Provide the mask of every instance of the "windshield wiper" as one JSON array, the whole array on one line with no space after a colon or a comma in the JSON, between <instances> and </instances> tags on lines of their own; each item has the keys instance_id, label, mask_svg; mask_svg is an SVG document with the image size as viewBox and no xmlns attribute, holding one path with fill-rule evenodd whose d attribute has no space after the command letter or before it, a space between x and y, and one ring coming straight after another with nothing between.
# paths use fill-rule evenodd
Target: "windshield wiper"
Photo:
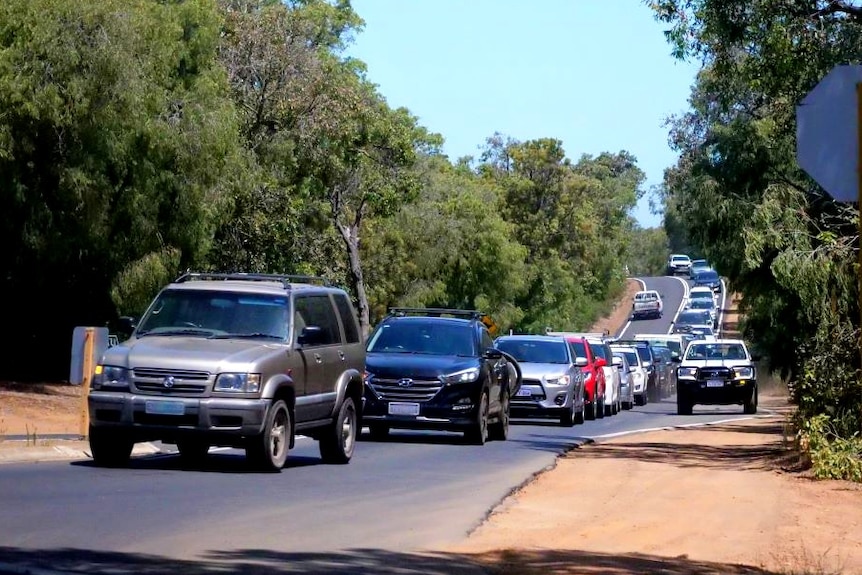
<instances>
[{"instance_id":1,"label":"windshield wiper","mask_svg":"<svg viewBox=\"0 0 862 575\"><path fill-rule=\"evenodd\" d=\"M281 336L268 333L258 332L254 332L252 333L237 333L215 334L211 335L209 339L228 339L263 338L279 340L285 339Z\"/></svg>"},{"instance_id":2,"label":"windshield wiper","mask_svg":"<svg viewBox=\"0 0 862 575\"><path fill-rule=\"evenodd\" d=\"M196 328L183 328L179 329L174 329L157 331L155 330L148 330L136 333L136 337L142 337L150 335L164 335L168 336L183 335L203 335L207 336L211 335L212 331L213 330Z\"/></svg>"}]
</instances>

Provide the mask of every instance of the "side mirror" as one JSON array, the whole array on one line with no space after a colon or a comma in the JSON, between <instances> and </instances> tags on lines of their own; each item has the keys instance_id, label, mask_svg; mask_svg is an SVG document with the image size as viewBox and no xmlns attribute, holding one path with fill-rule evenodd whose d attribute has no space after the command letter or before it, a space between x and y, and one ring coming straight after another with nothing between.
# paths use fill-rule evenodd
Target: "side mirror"
<instances>
[{"instance_id":1,"label":"side mirror","mask_svg":"<svg viewBox=\"0 0 862 575\"><path fill-rule=\"evenodd\" d=\"M129 316L120 316L117 321L117 328L121 331L125 333L130 333L136 328L138 321L137 317Z\"/></svg>"},{"instance_id":2,"label":"side mirror","mask_svg":"<svg viewBox=\"0 0 862 575\"><path fill-rule=\"evenodd\" d=\"M322 342L324 337L323 331L320 326L309 325L304 327L297 340L298 345L314 345Z\"/></svg>"},{"instance_id":3,"label":"side mirror","mask_svg":"<svg viewBox=\"0 0 862 575\"><path fill-rule=\"evenodd\" d=\"M636 367L638 366L630 366L629 368L629 372L632 373L636 372L638 368Z\"/></svg>"},{"instance_id":4,"label":"side mirror","mask_svg":"<svg viewBox=\"0 0 862 575\"><path fill-rule=\"evenodd\" d=\"M622 367L623 363L622 359L618 357L613 357L612 361L613 365L618 367Z\"/></svg>"},{"instance_id":5,"label":"side mirror","mask_svg":"<svg viewBox=\"0 0 862 575\"><path fill-rule=\"evenodd\" d=\"M596 361L596 366L601 368L607 366L607 361L603 358L598 358Z\"/></svg>"},{"instance_id":6,"label":"side mirror","mask_svg":"<svg viewBox=\"0 0 862 575\"><path fill-rule=\"evenodd\" d=\"M494 348L488 348L484 351L483 356L484 358L494 360L499 359L503 357L503 352L498 349Z\"/></svg>"},{"instance_id":7,"label":"side mirror","mask_svg":"<svg viewBox=\"0 0 862 575\"><path fill-rule=\"evenodd\" d=\"M588 366L588 362L587 358L578 356L575 361L575 365L578 367L583 368Z\"/></svg>"},{"instance_id":8,"label":"side mirror","mask_svg":"<svg viewBox=\"0 0 862 575\"><path fill-rule=\"evenodd\" d=\"M674 355L671 361L674 363L681 363L683 358L678 355Z\"/></svg>"}]
</instances>

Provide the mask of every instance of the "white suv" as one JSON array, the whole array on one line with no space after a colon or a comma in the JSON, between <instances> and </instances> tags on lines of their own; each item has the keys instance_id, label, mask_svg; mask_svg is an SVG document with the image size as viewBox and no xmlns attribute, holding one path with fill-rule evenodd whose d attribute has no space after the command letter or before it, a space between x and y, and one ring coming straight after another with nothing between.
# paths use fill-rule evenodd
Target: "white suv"
<instances>
[{"instance_id":1,"label":"white suv","mask_svg":"<svg viewBox=\"0 0 862 575\"><path fill-rule=\"evenodd\" d=\"M680 254L671 254L668 259L667 264L667 275L688 274L691 267L691 260L688 255Z\"/></svg>"}]
</instances>

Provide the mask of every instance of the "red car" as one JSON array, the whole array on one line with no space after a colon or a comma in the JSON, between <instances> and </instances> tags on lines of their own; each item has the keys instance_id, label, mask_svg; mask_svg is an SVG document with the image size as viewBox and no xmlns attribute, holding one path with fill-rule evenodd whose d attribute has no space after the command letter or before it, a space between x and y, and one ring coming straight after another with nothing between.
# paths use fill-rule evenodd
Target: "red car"
<instances>
[{"instance_id":1,"label":"red car","mask_svg":"<svg viewBox=\"0 0 862 575\"><path fill-rule=\"evenodd\" d=\"M587 419L603 418L605 411L604 407L606 382L603 368L606 364L606 360L596 355L585 338L577 336L566 336L567 341L572 349L574 357L586 357L588 366L582 368L585 375L585 405Z\"/></svg>"}]
</instances>

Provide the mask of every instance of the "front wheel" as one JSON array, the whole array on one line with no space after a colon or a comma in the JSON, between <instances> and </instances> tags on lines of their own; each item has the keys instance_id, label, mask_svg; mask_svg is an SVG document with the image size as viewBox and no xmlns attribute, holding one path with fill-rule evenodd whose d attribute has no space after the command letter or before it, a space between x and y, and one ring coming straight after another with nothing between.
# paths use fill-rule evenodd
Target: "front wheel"
<instances>
[{"instance_id":1,"label":"front wheel","mask_svg":"<svg viewBox=\"0 0 862 575\"><path fill-rule=\"evenodd\" d=\"M508 391L504 391L502 400L501 401L501 411L497 421L489 428L489 435L490 439L503 441L507 440L509 435L510 415L510 403Z\"/></svg>"},{"instance_id":2,"label":"front wheel","mask_svg":"<svg viewBox=\"0 0 862 575\"><path fill-rule=\"evenodd\" d=\"M693 411L693 403L684 395L678 393L677 398L677 415L692 415Z\"/></svg>"},{"instance_id":3,"label":"front wheel","mask_svg":"<svg viewBox=\"0 0 862 575\"><path fill-rule=\"evenodd\" d=\"M758 405L758 391L756 385L752 390L749 397L744 404L744 414L756 414Z\"/></svg>"},{"instance_id":4,"label":"front wheel","mask_svg":"<svg viewBox=\"0 0 862 575\"><path fill-rule=\"evenodd\" d=\"M95 427L91 425L89 429L89 443L94 463L99 466L108 467L119 467L127 465L130 458L134 443L124 432L110 428Z\"/></svg>"},{"instance_id":5,"label":"front wheel","mask_svg":"<svg viewBox=\"0 0 862 575\"><path fill-rule=\"evenodd\" d=\"M286 461L288 454L291 429L291 418L289 410L284 400L277 400L272 405L266 417L264 431L260 435L251 438L246 448L246 455L253 465L268 471L280 471Z\"/></svg>"},{"instance_id":6,"label":"front wheel","mask_svg":"<svg viewBox=\"0 0 862 575\"><path fill-rule=\"evenodd\" d=\"M344 464L348 463L352 457L359 428L359 419L353 398L348 396L344 400L334 421L323 433L319 439L319 448L322 459L325 463Z\"/></svg>"},{"instance_id":7,"label":"front wheel","mask_svg":"<svg viewBox=\"0 0 862 575\"><path fill-rule=\"evenodd\" d=\"M484 445L488 438L489 399L487 390L483 390L477 410L476 419L471 428L465 432L465 439L470 443L477 445Z\"/></svg>"}]
</instances>

